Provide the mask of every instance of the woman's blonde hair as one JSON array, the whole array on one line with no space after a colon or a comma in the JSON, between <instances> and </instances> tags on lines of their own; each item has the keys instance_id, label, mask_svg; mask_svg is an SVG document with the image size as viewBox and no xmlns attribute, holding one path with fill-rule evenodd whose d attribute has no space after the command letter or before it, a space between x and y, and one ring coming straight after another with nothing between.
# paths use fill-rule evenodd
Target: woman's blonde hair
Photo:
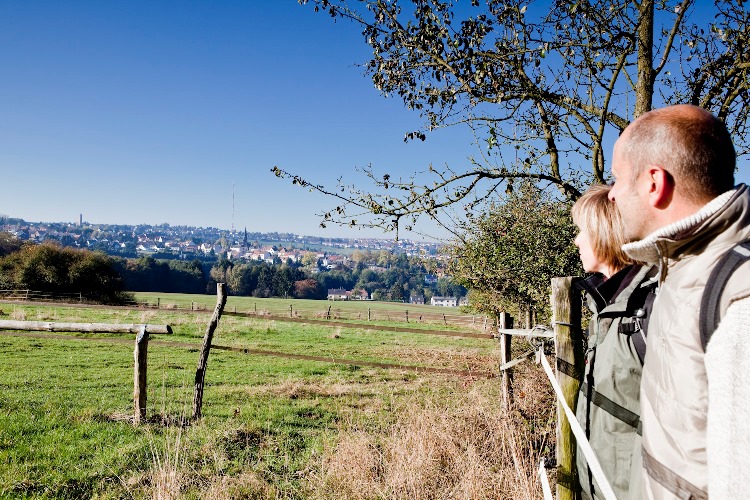
<instances>
[{"instance_id":1,"label":"woman's blonde hair","mask_svg":"<svg viewBox=\"0 0 750 500\"><path fill-rule=\"evenodd\" d=\"M622 218L614 203L607 199L611 186L596 184L590 187L574 204L571 211L572 219L581 231L587 234L594 253L597 258L616 272L634 262L622 251L622 245L626 243Z\"/></svg>"}]
</instances>

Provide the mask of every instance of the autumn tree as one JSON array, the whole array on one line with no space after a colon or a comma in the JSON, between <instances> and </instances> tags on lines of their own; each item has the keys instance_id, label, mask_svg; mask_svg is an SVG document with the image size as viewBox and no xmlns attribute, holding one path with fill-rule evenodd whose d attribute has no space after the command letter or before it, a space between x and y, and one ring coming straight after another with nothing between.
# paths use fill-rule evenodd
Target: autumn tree
<instances>
[{"instance_id":1,"label":"autumn tree","mask_svg":"<svg viewBox=\"0 0 750 500\"><path fill-rule=\"evenodd\" d=\"M547 317L551 278L557 276L579 275L581 271L578 252L573 243L577 230L570 217L570 204L552 199L534 185L527 182L503 204L490 206L476 217L470 217L461 226L462 237L446 248L451 260L448 270L454 281L472 290L471 305L476 311L494 316L501 311L512 311L516 317L525 318L528 324L539 312L541 317Z\"/></svg>"},{"instance_id":2,"label":"autumn tree","mask_svg":"<svg viewBox=\"0 0 750 500\"><path fill-rule=\"evenodd\" d=\"M133 299L123 289L123 281L116 269L112 258L100 252L63 248L53 243L25 244L17 251L0 258L0 283L3 287L26 289L54 294L75 294L88 300L105 303L117 303Z\"/></svg>"},{"instance_id":3,"label":"autumn tree","mask_svg":"<svg viewBox=\"0 0 750 500\"><path fill-rule=\"evenodd\" d=\"M477 142L472 155L461 165L423 165L419 172L377 173L370 165L362 170L367 186L354 185L341 178L338 186L325 186L275 166L273 173L303 187L333 196L338 206L321 214L322 224L335 223L395 230L412 227L424 215L453 230L465 211L482 211L521 180L530 180L544 187L554 186L564 199L576 199L587 184L607 181L605 154L618 134L635 118L652 108L675 103L691 103L709 109L727 123L740 156L748 152L747 122L750 109L750 26L744 0L701 2L694 0L562 0L524 3L498 0L298 0L339 20L350 21L360 26L363 38L372 50L372 58L363 65L366 73L383 96L396 96L425 119L422 129L405 132L405 140L426 140L435 129L454 126L469 127Z\"/></svg>"},{"instance_id":4,"label":"autumn tree","mask_svg":"<svg viewBox=\"0 0 750 500\"><path fill-rule=\"evenodd\" d=\"M20 250L24 243L18 238L10 233L4 231L0 231L0 257Z\"/></svg>"},{"instance_id":5,"label":"autumn tree","mask_svg":"<svg viewBox=\"0 0 750 500\"><path fill-rule=\"evenodd\" d=\"M326 292L322 287L318 281L312 278L307 278L301 280L295 281L293 294L295 298L302 299L322 299L326 297Z\"/></svg>"}]
</instances>

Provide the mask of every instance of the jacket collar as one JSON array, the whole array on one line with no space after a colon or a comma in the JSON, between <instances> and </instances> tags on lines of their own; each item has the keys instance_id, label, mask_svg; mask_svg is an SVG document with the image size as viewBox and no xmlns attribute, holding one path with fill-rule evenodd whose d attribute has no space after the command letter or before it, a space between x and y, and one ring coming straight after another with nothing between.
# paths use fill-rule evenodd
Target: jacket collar
<instances>
[{"instance_id":1,"label":"jacket collar","mask_svg":"<svg viewBox=\"0 0 750 500\"><path fill-rule=\"evenodd\" d=\"M747 197L749 192L748 186L740 183L736 188L726 192L715 198L694 214L677 221L669 225L658 229L640 241L629 243L622 246L625 253L634 260L653 264L660 260L660 252L668 257L680 253L683 247L691 242L698 235L703 235L712 231L721 232L728 224L715 222L719 215L724 212L725 208L730 206L740 197Z\"/></svg>"},{"instance_id":2,"label":"jacket collar","mask_svg":"<svg viewBox=\"0 0 750 500\"><path fill-rule=\"evenodd\" d=\"M629 265L616 273L608 279L605 280L601 274L596 273L578 282L577 286L586 292L591 301L593 301L592 308L599 312L609 305L616 301L619 295L632 284L637 277L639 282L644 270L638 265Z\"/></svg>"}]
</instances>

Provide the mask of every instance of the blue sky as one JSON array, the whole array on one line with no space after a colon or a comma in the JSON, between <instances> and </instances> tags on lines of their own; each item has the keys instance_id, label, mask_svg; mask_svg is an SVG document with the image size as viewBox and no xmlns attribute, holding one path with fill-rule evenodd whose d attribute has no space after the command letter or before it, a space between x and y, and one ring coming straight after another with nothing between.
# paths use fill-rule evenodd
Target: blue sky
<instances>
[{"instance_id":1,"label":"blue sky","mask_svg":"<svg viewBox=\"0 0 750 500\"><path fill-rule=\"evenodd\" d=\"M296 0L87 2L71 1L0 2L0 158L2 190L0 214L36 221L77 222L80 213L90 223L189 225L334 236L385 236L375 231L357 231L334 227L322 230L315 214L333 206L331 199L308 193L269 173L274 165L322 183L333 183L342 174L348 182L358 180L353 168L371 163L377 172L408 173L428 168L429 163L459 165L474 151L468 133L459 129L435 131L426 142L403 143L404 133L421 126L419 115L405 109L398 99L383 99L355 64L367 62L369 52L355 25L314 13L311 6L299 6Z\"/></svg>"},{"instance_id":2,"label":"blue sky","mask_svg":"<svg viewBox=\"0 0 750 500\"><path fill-rule=\"evenodd\" d=\"M419 115L405 110L398 99L383 99L355 64L367 61L368 50L353 24L336 22L293 0L205 2L3 2L0 6L0 106L0 162L4 187L0 205L0 214L36 221L77 221L80 213L90 223L161 224L201 226L328 235L382 235L373 231L351 231L333 226L322 230L315 214L332 206L331 200L299 189L269 173L274 164L324 183L333 182L341 175L354 181L354 168L372 163L377 170L413 172L434 163L463 161L469 153L469 139L459 130L442 132L424 143L403 143L404 133L421 125Z\"/></svg>"}]
</instances>

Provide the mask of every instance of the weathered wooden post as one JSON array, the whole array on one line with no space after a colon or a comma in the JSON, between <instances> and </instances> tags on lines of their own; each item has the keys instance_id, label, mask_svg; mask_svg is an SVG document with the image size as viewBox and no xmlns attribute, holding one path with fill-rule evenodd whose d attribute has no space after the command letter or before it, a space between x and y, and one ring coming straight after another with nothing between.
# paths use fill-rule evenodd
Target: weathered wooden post
<instances>
[{"instance_id":1,"label":"weathered wooden post","mask_svg":"<svg viewBox=\"0 0 750 500\"><path fill-rule=\"evenodd\" d=\"M512 368L507 368L502 371L501 381L501 385L503 397L503 406L506 410L509 409L513 399L512 388ZM511 350L512 336L505 333L499 335L501 366L511 361ZM501 312L498 316L497 321L499 330L513 329L513 320L509 313Z\"/></svg>"},{"instance_id":2,"label":"weathered wooden post","mask_svg":"<svg viewBox=\"0 0 750 500\"><path fill-rule=\"evenodd\" d=\"M201 419L202 400L206 366L214 332L217 326L227 300L226 287L226 283L217 283L217 303L205 333L202 347L195 378L194 396L193 405L193 420Z\"/></svg>"},{"instance_id":3,"label":"weathered wooden post","mask_svg":"<svg viewBox=\"0 0 750 500\"><path fill-rule=\"evenodd\" d=\"M405 313L406 323L409 323L409 319L408 310L405 310Z\"/></svg>"},{"instance_id":4,"label":"weathered wooden post","mask_svg":"<svg viewBox=\"0 0 750 500\"><path fill-rule=\"evenodd\" d=\"M579 386L584 363L581 323L581 299L574 290L572 277L552 278L552 296L553 324L555 336L556 366L556 377L569 407L575 411ZM557 477L556 496L558 500L576 499L580 497L580 487L575 467L576 457L576 440L571 431L570 424L560 403L558 401L557 441L556 445Z\"/></svg>"},{"instance_id":5,"label":"weathered wooden post","mask_svg":"<svg viewBox=\"0 0 750 500\"><path fill-rule=\"evenodd\" d=\"M530 305L526 308L525 315L525 327L528 329L534 328L533 327L532 320L533 322L532 314L532 310Z\"/></svg>"},{"instance_id":6,"label":"weathered wooden post","mask_svg":"<svg viewBox=\"0 0 750 500\"><path fill-rule=\"evenodd\" d=\"M134 417L133 421L134 425L139 425L146 417L147 393L147 360L148 332L145 324L141 326L139 333L136 335L134 354L134 393L133 397L134 405Z\"/></svg>"},{"instance_id":7,"label":"weathered wooden post","mask_svg":"<svg viewBox=\"0 0 750 500\"><path fill-rule=\"evenodd\" d=\"M371 310L369 306L368 309L368 321L371 321Z\"/></svg>"},{"instance_id":8,"label":"weathered wooden post","mask_svg":"<svg viewBox=\"0 0 750 500\"><path fill-rule=\"evenodd\" d=\"M289 310L290 318L294 317L293 316L293 305L290 304Z\"/></svg>"},{"instance_id":9,"label":"weathered wooden post","mask_svg":"<svg viewBox=\"0 0 750 500\"><path fill-rule=\"evenodd\" d=\"M326 316L326 317L329 321L331 317L331 306L329 305Z\"/></svg>"}]
</instances>

